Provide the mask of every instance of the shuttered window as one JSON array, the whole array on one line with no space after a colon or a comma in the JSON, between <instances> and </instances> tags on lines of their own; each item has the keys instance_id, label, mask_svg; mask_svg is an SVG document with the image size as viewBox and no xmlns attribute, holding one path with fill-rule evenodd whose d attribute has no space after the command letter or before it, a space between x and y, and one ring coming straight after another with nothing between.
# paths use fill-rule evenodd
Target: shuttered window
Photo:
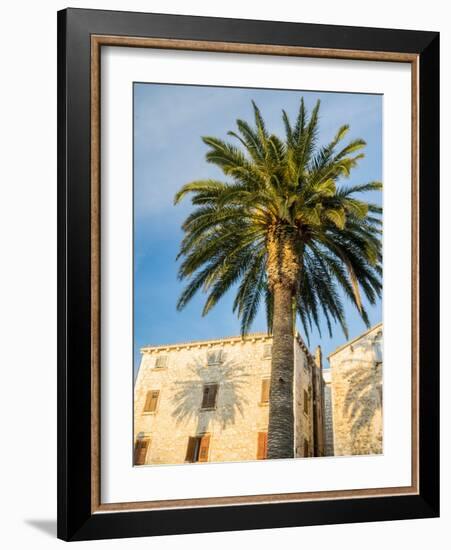
<instances>
[{"instance_id":1,"label":"shuttered window","mask_svg":"<svg viewBox=\"0 0 451 550\"><path fill-rule=\"evenodd\" d=\"M263 380L262 378L261 391L261 403L268 403L269 401L270 383L270 379L268 378L264 378Z\"/></svg>"},{"instance_id":2,"label":"shuttered window","mask_svg":"<svg viewBox=\"0 0 451 550\"><path fill-rule=\"evenodd\" d=\"M144 412L155 412L157 407L159 395L159 390L151 390L147 392L145 404L143 413Z\"/></svg>"},{"instance_id":3,"label":"shuttered window","mask_svg":"<svg viewBox=\"0 0 451 550\"><path fill-rule=\"evenodd\" d=\"M212 350L214 351L209 351L207 354L207 364L209 365L213 365L221 363L222 357L222 350Z\"/></svg>"},{"instance_id":4,"label":"shuttered window","mask_svg":"<svg viewBox=\"0 0 451 550\"><path fill-rule=\"evenodd\" d=\"M378 332L373 342L374 354L376 364L381 364L383 360L383 349L382 332Z\"/></svg>"},{"instance_id":5,"label":"shuttered window","mask_svg":"<svg viewBox=\"0 0 451 550\"><path fill-rule=\"evenodd\" d=\"M197 462L206 462L208 461L210 441L210 434L206 434L202 436L189 437L186 455L185 460L192 463Z\"/></svg>"},{"instance_id":6,"label":"shuttered window","mask_svg":"<svg viewBox=\"0 0 451 550\"><path fill-rule=\"evenodd\" d=\"M303 407L304 413L308 415L309 413L309 398L308 393L305 389L303 392Z\"/></svg>"},{"instance_id":7,"label":"shuttered window","mask_svg":"<svg viewBox=\"0 0 451 550\"><path fill-rule=\"evenodd\" d=\"M135 445L134 460L134 465L142 465L146 464L146 458L150 440L149 438L141 438L136 441Z\"/></svg>"},{"instance_id":8,"label":"shuttered window","mask_svg":"<svg viewBox=\"0 0 451 550\"><path fill-rule=\"evenodd\" d=\"M266 459L267 457L267 432L258 432L257 454L257 459L261 460L262 459Z\"/></svg>"},{"instance_id":9,"label":"shuttered window","mask_svg":"<svg viewBox=\"0 0 451 550\"><path fill-rule=\"evenodd\" d=\"M196 462L195 457L198 452L197 448L199 443L198 440L200 438L194 437L189 437L186 455L185 460L189 462Z\"/></svg>"},{"instance_id":10,"label":"shuttered window","mask_svg":"<svg viewBox=\"0 0 451 550\"><path fill-rule=\"evenodd\" d=\"M205 435L200 438L199 448L198 461L201 462L207 462L208 460L208 455L210 440L210 435Z\"/></svg>"},{"instance_id":11,"label":"shuttered window","mask_svg":"<svg viewBox=\"0 0 451 550\"><path fill-rule=\"evenodd\" d=\"M155 362L155 368L165 368L167 365L167 356L162 355L158 355Z\"/></svg>"},{"instance_id":12,"label":"shuttered window","mask_svg":"<svg viewBox=\"0 0 451 550\"><path fill-rule=\"evenodd\" d=\"M218 384L210 384L204 386L203 391L203 395L201 408L203 409L214 408L216 405L216 401L218 389Z\"/></svg>"}]
</instances>

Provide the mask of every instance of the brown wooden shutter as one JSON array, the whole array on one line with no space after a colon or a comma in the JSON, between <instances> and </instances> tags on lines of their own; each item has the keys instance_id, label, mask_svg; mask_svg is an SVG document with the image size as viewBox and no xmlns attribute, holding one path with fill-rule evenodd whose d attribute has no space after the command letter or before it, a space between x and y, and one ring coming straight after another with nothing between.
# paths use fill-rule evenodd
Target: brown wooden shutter
<instances>
[{"instance_id":1,"label":"brown wooden shutter","mask_svg":"<svg viewBox=\"0 0 451 550\"><path fill-rule=\"evenodd\" d=\"M216 401L218 389L218 385L215 385L211 386L211 389L209 397L209 407L215 407L216 405Z\"/></svg>"},{"instance_id":2,"label":"brown wooden shutter","mask_svg":"<svg viewBox=\"0 0 451 550\"><path fill-rule=\"evenodd\" d=\"M196 448L197 441L197 437L189 437L186 455L185 460L189 462L194 462L195 460L195 456L194 456Z\"/></svg>"},{"instance_id":3,"label":"brown wooden shutter","mask_svg":"<svg viewBox=\"0 0 451 550\"><path fill-rule=\"evenodd\" d=\"M214 408L216 404L216 400L218 388L218 387L217 383L216 385L208 385L204 386L203 394L202 407L203 408Z\"/></svg>"},{"instance_id":4,"label":"brown wooden shutter","mask_svg":"<svg viewBox=\"0 0 451 550\"><path fill-rule=\"evenodd\" d=\"M149 439L138 439L136 442L135 447L134 464L137 465L144 465L146 462L146 457L149 443Z\"/></svg>"},{"instance_id":5,"label":"brown wooden shutter","mask_svg":"<svg viewBox=\"0 0 451 550\"><path fill-rule=\"evenodd\" d=\"M146 397L146 399L144 407L144 412L149 412L150 410L152 395L151 397L152 392L150 391L148 391Z\"/></svg>"},{"instance_id":6,"label":"brown wooden shutter","mask_svg":"<svg viewBox=\"0 0 451 550\"><path fill-rule=\"evenodd\" d=\"M208 455L210 439L210 435L205 435L200 438L200 442L198 460L200 462L207 462L208 460Z\"/></svg>"},{"instance_id":7,"label":"brown wooden shutter","mask_svg":"<svg viewBox=\"0 0 451 550\"><path fill-rule=\"evenodd\" d=\"M261 391L261 403L265 403L269 402L270 383L270 379L264 379L262 380Z\"/></svg>"},{"instance_id":8,"label":"brown wooden shutter","mask_svg":"<svg viewBox=\"0 0 451 550\"><path fill-rule=\"evenodd\" d=\"M157 409L158 400L159 396L159 390L156 390L151 392L152 395L151 396L150 411L153 412Z\"/></svg>"},{"instance_id":9,"label":"brown wooden shutter","mask_svg":"<svg viewBox=\"0 0 451 550\"><path fill-rule=\"evenodd\" d=\"M159 394L159 390L152 390L147 392L146 400L144 408L144 412L155 412L157 407Z\"/></svg>"},{"instance_id":10,"label":"brown wooden shutter","mask_svg":"<svg viewBox=\"0 0 451 550\"><path fill-rule=\"evenodd\" d=\"M258 432L258 442L257 455L257 459L266 459L267 457L267 432Z\"/></svg>"},{"instance_id":11,"label":"brown wooden shutter","mask_svg":"<svg viewBox=\"0 0 451 550\"><path fill-rule=\"evenodd\" d=\"M204 386L203 391L202 405L200 406L203 408L207 408L209 399L209 386Z\"/></svg>"}]
</instances>

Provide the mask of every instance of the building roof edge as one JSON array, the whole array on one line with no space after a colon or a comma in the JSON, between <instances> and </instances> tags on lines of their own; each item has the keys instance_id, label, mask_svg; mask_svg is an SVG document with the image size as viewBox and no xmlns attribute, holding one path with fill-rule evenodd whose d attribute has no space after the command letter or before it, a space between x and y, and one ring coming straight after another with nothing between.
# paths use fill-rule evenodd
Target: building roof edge
<instances>
[{"instance_id":1,"label":"building roof edge","mask_svg":"<svg viewBox=\"0 0 451 550\"><path fill-rule=\"evenodd\" d=\"M143 346L140 350L142 354L153 350L177 349L178 348L189 347L206 346L231 342L249 341L256 340L265 340L272 339L272 335L262 332L257 333L251 333L244 336L235 336L202 340L197 340L167 344L151 345Z\"/></svg>"},{"instance_id":2,"label":"building roof edge","mask_svg":"<svg viewBox=\"0 0 451 550\"><path fill-rule=\"evenodd\" d=\"M384 322L381 322L371 327L367 330L351 340L343 344L337 348L331 353L327 356L328 360L334 355L338 353L347 347L351 345L367 335L376 329L382 327L383 323Z\"/></svg>"}]
</instances>

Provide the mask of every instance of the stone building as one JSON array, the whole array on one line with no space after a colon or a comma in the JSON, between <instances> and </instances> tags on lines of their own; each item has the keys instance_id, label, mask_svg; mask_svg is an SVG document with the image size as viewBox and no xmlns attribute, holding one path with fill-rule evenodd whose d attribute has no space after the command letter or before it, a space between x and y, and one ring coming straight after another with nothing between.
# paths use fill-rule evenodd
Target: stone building
<instances>
[{"instance_id":1,"label":"stone building","mask_svg":"<svg viewBox=\"0 0 451 550\"><path fill-rule=\"evenodd\" d=\"M383 336L382 324L378 324L363 334L342 346L329 355L330 374L325 375L326 442L331 440L330 426L331 422L328 407L332 409L333 454L337 456L347 455L378 454L383 453L382 394L382 340ZM330 443L326 443L326 454L330 454Z\"/></svg>"},{"instance_id":2,"label":"stone building","mask_svg":"<svg viewBox=\"0 0 451 550\"><path fill-rule=\"evenodd\" d=\"M141 348L142 357L134 392L135 465L203 462L242 461L266 458L269 403L271 355L272 338L266 334L254 334L249 336L147 347ZM322 358L319 349L314 359L298 334L294 340L295 373L294 378L295 457L320 456L324 454Z\"/></svg>"}]
</instances>

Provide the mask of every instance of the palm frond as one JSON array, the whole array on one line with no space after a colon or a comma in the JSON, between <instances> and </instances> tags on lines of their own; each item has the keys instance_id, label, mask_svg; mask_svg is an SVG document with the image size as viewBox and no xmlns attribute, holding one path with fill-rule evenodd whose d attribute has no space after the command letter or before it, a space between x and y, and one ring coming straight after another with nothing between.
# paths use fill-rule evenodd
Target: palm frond
<instances>
[{"instance_id":1,"label":"palm frond","mask_svg":"<svg viewBox=\"0 0 451 550\"><path fill-rule=\"evenodd\" d=\"M317 148L320 104L318 100L309 116L302 97L293 125L286 111L282 111L283 139L269 132L258 106L252 101L254 119L252 125L240 118L236 123L237 130L227 133L236 141L232 144L216 137L207 136L202 138L207 147L206 160L219 168L229 180L224 182L213 179L198 180L183 185L174 198L175 205L189 195L193 208L182 225L184 233L178 257L180 261L179 278L188 281L178 300L177 307L182 310L197 292L206 293L203 314L208 314L227 292L235 289L233 308L240 320L242 334L248 332L263 301L266 313L268 331L272 330L274 315L274 296L268 270L268 236L277 226L279 239L289 239L299 266L299 274L293 289L293 305L307 339L314 328L320 332L324 322L330 335L336 323L348 335L344 299L356 308L365 324L370 323L363 299L373 305L382 293L381 206L365 200L364 192L380 192L382 184L377 181L355 185L342 185L342 179L348 177L363 155L364 139L354 139L339 146L350 132L347 123L339 128L330 142L323 147Z\"/></svg>"}]
</instances>

